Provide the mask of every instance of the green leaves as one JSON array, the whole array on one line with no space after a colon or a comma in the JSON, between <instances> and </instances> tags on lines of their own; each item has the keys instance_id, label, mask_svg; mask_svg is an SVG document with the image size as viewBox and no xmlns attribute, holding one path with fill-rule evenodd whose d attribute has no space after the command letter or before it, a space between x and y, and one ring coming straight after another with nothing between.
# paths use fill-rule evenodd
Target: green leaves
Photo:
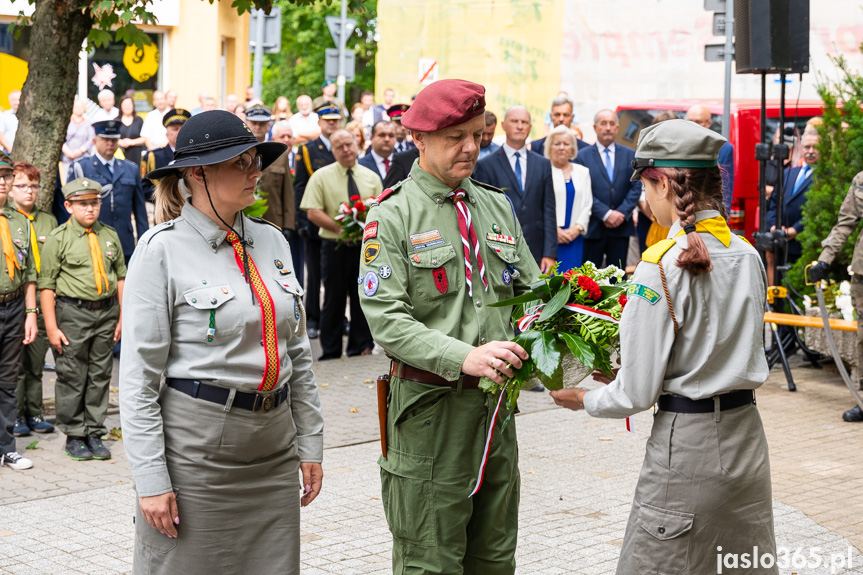
<instances>
[{"instance_id":1,"label":"green leaves","mask_svg":"<svg viewBox=\"0 0 863 575\"><path fill-rule=\"evenodd\" d=\"M539 337L534 338L530 351L532 361L535 363L537 370L548 377L551 377L558 368L560 364L560 354L554 334L547 332L534 332L539 334Z\"/></svg>"},{"instance_id":2,"label":"green leaves","mask_svg":"<svg viewBox=\"0 0 863 575\"><path fill-rule=\"evenodd\" d=\"M538 320L540 322L548 320L564 307L564 305L568 302L571 292L568 284L557 291L545 307L544 307Z\"/></svg>"},{"instance_id":3,"label":"green leaves","mask_svg":"<svg viewBox=\"0 0 863 575\"><path fill-rule=\"evenodd\" d=\"M573 334L565 333L559 333L561 337L574 357L586 366L593 366L595 361L596 355L590 345L581 338Z\"/></svg>"}]
</instances>

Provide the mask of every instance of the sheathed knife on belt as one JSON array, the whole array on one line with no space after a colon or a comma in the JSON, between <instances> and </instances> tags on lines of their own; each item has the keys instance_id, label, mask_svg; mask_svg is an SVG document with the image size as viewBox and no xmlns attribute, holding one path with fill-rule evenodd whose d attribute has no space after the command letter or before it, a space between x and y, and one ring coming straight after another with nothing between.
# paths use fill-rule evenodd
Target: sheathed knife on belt
<instances>
[{"instance_id":1,"label":"sheathed knife on belt","mask_svg":"<svg viewBox=\"0 0 863 575\"><path fill-rule=\"evenodd\" d=\"M814 286L824 327L825 335L833 356L842 378L855 400L858 406L863 410L863 400L846 370L834 340L832 331L820 281L814 282L809 282L809 270L815 263L810 263L804 267L804 283L809 286ZM863 366L858 366L858 370L863 369ZM858 318L858 321L863 320L863 318Z\"/></svg>"},{"instance_id":2,"label":"sheathed knife on belt","mask_svg":"<svg viewBox=\"0 0 863 575\"><path fill-rule=\"evenodd\" d=\"M387 456L387 422L388 398L390 383L390 374L385 374L378 377L377 382L377 389L378 409L380 432L382 455L385 459Z\"/></svg>"}]
</instances>

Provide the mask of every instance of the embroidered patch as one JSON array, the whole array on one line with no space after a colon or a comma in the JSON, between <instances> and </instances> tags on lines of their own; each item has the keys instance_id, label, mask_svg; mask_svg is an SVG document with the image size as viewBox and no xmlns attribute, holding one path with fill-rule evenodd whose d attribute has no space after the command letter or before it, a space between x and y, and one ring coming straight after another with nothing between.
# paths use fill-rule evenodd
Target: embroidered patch
<instances>
[{"instance_id":1,"label":"embroidered patch","mask_svg":"<svg viewBox=\"0 0 863 575\"><path fill-rule=\"evenodd\" d=\"M379 286L379 280L377 275L372 271L367 272L364 278L363 287L365 295L370 297L374 295L377 291Z\"/></svg>"},{"instance_id":2,"label":"embroidered patch","mask_svg":"<svg viewBox=\"0 0 863 575\"><path fill-rule=\"evenodd\" d=\"M651 304L654 304L661 299L660 294L648 287L641 284L631 284L627 289L626 293L627 297L636 296L646 300Z\"/></svg>"},{"instance_id":3,"label":"embroidered patch","mask_svg":"<svg viewBox=\"0 0 863 575\"><path fill-rule=\"evenodd\" d=\"M510 245L516 245L516 241L513 237L495 233L489 232L487 235L487 239L490 241L509 244Z\"/></svg>"},{"instance_id":4,"label":"embroidered patch","mask_svg":"<svg viewBox=\"0 0 863 575\"><path fill-rule=\"evenodd\" d=\"M380 243L376 242L371 242L364 247L363 254L363 260L366 265L370 264L376 259L380 252Z\"/></svg>"},{"instance_id":5,"label":"embroidered patch","mask_svg":"<svg viewBox=\"0 0 863 575\"><path fill-rule=\"evenodd\" d=\"M39 242L43 242L46 241L46 236L38 236L37 239Z\"/></svg>"},{"instance_id":6,"label":"embroidered patch","mask_svg":"<svg viewBox=\"0 0 863 575\"><path fill-rule=\"evenodd\" d=\"M363 236L363 242L373 238L377 237L378 222L370 222L365 226Z\"/></svg>"},{"instance_id":7,"label":"embroidered patch","mask_svg":"<svg viewBox=\"0 0 863 575\"><path fill-rule=\"evenodd\" d=\"M379 272L378 272L381 279L385 279L389 278L392 274L392 270L390 266L388 265L384 265L379 268Z\"/></svg>"},{"instance_id":8,"label":"embroidered patch","mask_svg":"<svg viewBox=\"0 0 863 575\"><path fill-rule=\"evenodd\" d=\"M433 270L432 272L435 283L436 288L443 294L447 293L448 289L448 280L445 268L444 267L440 267Z\"/></svg>"},{"instance_id":9,"label":"embroidered patch","mask_svg":"<svg viewBox=\"0 0 863 575\"><path fill-rule=\"evenodd\" d=\"M417 263L420 263L421 261L421 256L417 254L414 254L411 256L413 260L414 261Z\"/></svg>"},{"instance_id":10,"label":"embroidered patch","mask_svg":"<svg viewBox=\"0 0 863 575\"><path fill-rule=\"evenodd\" d=\"M364 277L365 276L361 273L360 273L357 281L358 285L362 285Z\"/></svg>"},{"instance_id":11,"label":"embroidered patch","mask_svg":"<svg viewBox=\"0 0 863 575\"><path fill-rule=\"evenodd\" d=\"M501 232L501 230L498 224L497 223L493 223L492 226L492 231L496 234L500 234Z\"/></svg>"},{"instance_id":12,"label":"embroidered patch","mask_svg":"<svg viewBox=\"0 0 863 575\"><path fill-rule=\"evenodd\" d=\"M512 280L512 277L510 272L509 269L504 269L502 273L502 279L505 285L510 285Z\"/></svg>"},{"instance_id":13,"label":"embroidered patch","mask_svg":"<svg viewBox=\"0 0 863 575\"><path fill-rule=\"evenodd\" d=\"M412 247L416 250L426 249L432 247L445 244L439 231L440 230L435 229L429 231L416 234L411 234L409 237Z\"/></svg>"}]
</instances>

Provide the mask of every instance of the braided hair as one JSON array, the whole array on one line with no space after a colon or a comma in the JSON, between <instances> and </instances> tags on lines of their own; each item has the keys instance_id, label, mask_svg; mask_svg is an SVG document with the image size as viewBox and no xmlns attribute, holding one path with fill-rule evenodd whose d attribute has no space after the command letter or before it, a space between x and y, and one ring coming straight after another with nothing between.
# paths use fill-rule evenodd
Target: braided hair
<instances>
[{"instance_id":1,"label":"braided hair","mask_svg":"<svg viewBox=\"0 0 863 575\"><path fill-rule=\"evenodd\" d=\"M653 181L666 180L681 225L687 233L687 246L678 257L677 266L695 275L712 271L712 264L709 253L703 241L694 228L697 210L717 210L723 218L727 218L723 200L721 171L719 167L703 168L662 168L650 167L641 172L641 178Z\"/></svg>"}]
</instances>

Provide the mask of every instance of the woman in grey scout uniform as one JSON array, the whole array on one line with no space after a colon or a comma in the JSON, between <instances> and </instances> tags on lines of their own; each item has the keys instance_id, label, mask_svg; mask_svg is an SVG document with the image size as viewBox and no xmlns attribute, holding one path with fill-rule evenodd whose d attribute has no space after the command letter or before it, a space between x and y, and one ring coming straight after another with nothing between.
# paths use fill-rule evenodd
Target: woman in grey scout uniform
<instances>
[{"instance_id":1,"label":"woman in grey scout uniform","mask_svg":"<svg viewBox=\"0 0 863 575\"><path fill-rule=\"evenodd\" d=\"M225 111L208 111L193 117L181 128L173 162L146 177L160 180L156 190L156 226L141 238L130 266L124 298L125 349L121 359L121 412L125 446L139 498L135 513L134 574L299 573L299 510L313 501L321 487L322 421L302 303L302 292L292 268L289 248L279 229L261 220L245 217L241 210L253 203L257 178L287 148L281 143L259 143L240 119ZM300 469L304 486L302 499L297 492Z\"/></svg>"},{"instance_id":2,"label":"woman in grey scout uniform","mask_svg":"<svg viewBox=\"0 0 863 575\"><path fill-rule=\"evenodd\" d=\"M731 554L748 554L748 574L775 574L775 550L769 459L766 439L752 392L766 381L768 370L762 343L762 321L766 295L766 276L758 254L745 240L731 233L725 222L720 170L716 158L725 138L686 120L669 120L642 130L632 176L644 182L648 202L660 225L671 227L668 237L646 251L633 277L621 323L621 367L615 380L597 390L567 389L550 392L557 404L573 409L585 409L591 416L622 418L658 405L618 564L617 574L682 573L697 575L717 572L718 561ZM754 564L755 546L760 559Z\"/></svg>"}]
</instances>

